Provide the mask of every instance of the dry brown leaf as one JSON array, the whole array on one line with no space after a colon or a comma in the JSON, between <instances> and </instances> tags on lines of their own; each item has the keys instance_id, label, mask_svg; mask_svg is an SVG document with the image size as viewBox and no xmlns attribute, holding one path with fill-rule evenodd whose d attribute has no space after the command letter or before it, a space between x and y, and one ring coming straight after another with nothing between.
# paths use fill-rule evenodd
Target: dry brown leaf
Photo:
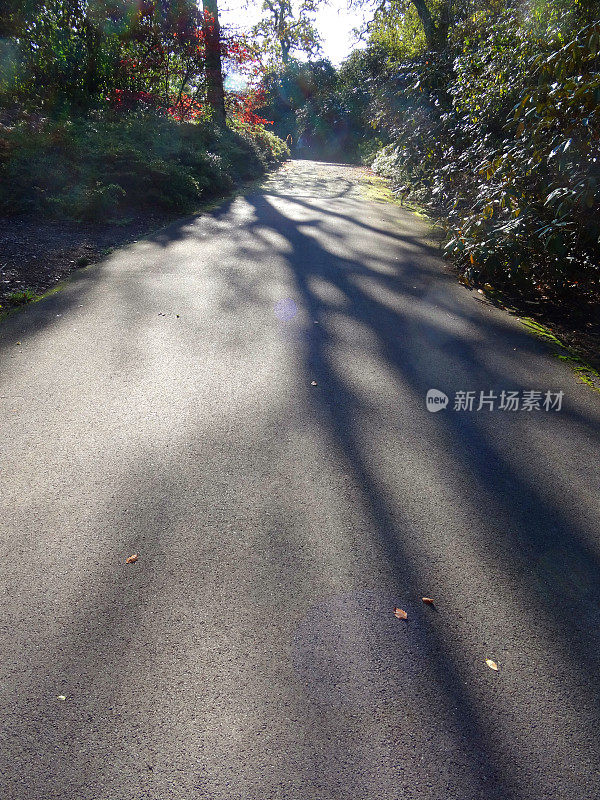
<instances>
[{"instance_id":1,"label":"dry brown leaf","mask_svg":"<svg viewBox=\"0 0 600 800\"><path fill-rule=\"evenodd\" d=\"M489 668L495 671L498 671L498 666L496 662L490 659L486 659L486 663Z\"/></svg>"},{"instance_id":2,"label":"dry brown leaf","mask_svg":"<svg viewBox=\"0 0 600 800\"><path fill-rule=\"evenodd\" d=\"M434 605L434 599L429 597L422 597L422 599L423 603L431 605Z\"/></svg>"},{"instance_id":3,"label":"dry brown leaf","mask_svg":"<svg viewBox=\"0 0 600 800\"><path fill-rule=\"evenodd\" d=\"M394 610L394 615L399 619L401 619L406 620L408 616L406 612L402 609L395 607Z\"/></svg>"},{"instance_id":4,"label":"dry brown leaf","mask_svg":"<svg viewBox=\"0 0 600 800\"><path fill-rule=\"evenodd\" d=\"M129 564L135 563L138 559L138 554L133 554L126 559L126 563Z\"/></svg>"}]
</instances>

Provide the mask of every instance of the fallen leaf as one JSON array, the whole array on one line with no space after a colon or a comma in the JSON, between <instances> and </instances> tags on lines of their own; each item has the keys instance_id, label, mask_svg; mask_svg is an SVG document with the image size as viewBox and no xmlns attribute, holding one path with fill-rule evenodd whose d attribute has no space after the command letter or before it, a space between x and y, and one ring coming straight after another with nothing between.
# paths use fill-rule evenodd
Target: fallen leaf
<instances>
[{"instance_id":1,"label":"fallen leaf","mask_svg":"<svg viewBox=\"0 0 600 800\"><path fill-rule=\"evenodd\" d=\"M486 659L486 663L489 668L495 671L498 671L498 667L497 663L490 659Z\"/></svg>"},{"instance_id":2,"label":"fallen leaf","mask_svg":"<svg viewBox=\"0 0 600 800\"><path fill-rule=\"evenodd\" d=\"M430 605L434 605L434 599L429 597L422 597L422 601L426 604Z\"/></svg>"},{"instance_id":3,"label":"fallen leaf","mask_svg":"<svg viewBox=\"0 0 600 800\"><path fill-rule=\"evenodd\" d=\"M394 615L399 619L401 619L406 620L408 616L406 612L402 609L395 607L394 610Z\"/></svg>"},{"instance_id":4,"label":"fallen leaf","mask_svg":"<svg viewBox=\"0 0 600 800\"><path fill-rule=\"evenodd\" d=\"M133 554L126 559L126 563L129 564L135 563L138 559L138 554Z\"/></svg>"}]
</instances>

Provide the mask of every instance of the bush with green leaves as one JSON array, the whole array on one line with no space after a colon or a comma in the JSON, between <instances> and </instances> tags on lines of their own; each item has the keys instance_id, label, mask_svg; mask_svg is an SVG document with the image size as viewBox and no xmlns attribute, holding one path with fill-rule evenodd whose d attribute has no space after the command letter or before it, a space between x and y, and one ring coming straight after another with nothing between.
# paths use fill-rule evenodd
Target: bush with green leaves
<instances>
[{"instance_id":1,"label":"bush with green leaves","mask_svg":"<svg viewBox=\"0 0 600 800\"><path fill-rule=\"evenodd\" d=\"M373 151L374 132L368 125L367 112L371 97L365 82L365 69L362 65L363 55L359 50L337 71L327 59L304 63L293 61L282 67L269 71L264 78L262 87L266 102L258 110L262 116L274 122L273 130L280 138L293 141L293 153L302 157L353 162L369 158Z\"/></svg>"},{"instance_id":2,"label":"bush with green leaves","mask_svg":"<svg viewBox=\"0 0 600 800\"><path fill-rule=\"evenodd\" d=\"M444 218L448 228L447 251L457 259L470 282L489 282L528 294L537 292L557 300L600 291L600 111L600 23L558 13L556 4L548 2L532 14L519 8L481 10L454 27L447 50L435 54L424 52L381 70L374 97L378 125L391 141L375 159L375 168Z\"/></svg>"},{"instance_id":3,"label":"bush with green leaves","mask_svg":"<svg viewBox=\"0 0 600 800\"><path fill-rule=\"evenodd\" d=\"M265 168L289 158L290 152L288 145L279 137L262 125L254 125L246 123L234 117L227 122L230 128L242 137L242 138L252 149L257 158L258 158Z\"/></svg>"},{"instance_id":4,"label":"bush with green leaves","mask_svg":"<svg viewBox=\"0 0 600 800\"><path fill-rule=\"evenodd\" d=\"M137 113L113 118L96 118L56 120L38 119L34 124L28 116L1 131L0 138L0 209L2 213L32 212L90 220L101 220L114 217L123 209L162 209L180 211L192 209L202 200L225 193L238 183L261 175L268 164L282 160L289 154L284 143L264 130L222 128L205 122L181 123L161 115Z\"/></svg>"}]
</instances>

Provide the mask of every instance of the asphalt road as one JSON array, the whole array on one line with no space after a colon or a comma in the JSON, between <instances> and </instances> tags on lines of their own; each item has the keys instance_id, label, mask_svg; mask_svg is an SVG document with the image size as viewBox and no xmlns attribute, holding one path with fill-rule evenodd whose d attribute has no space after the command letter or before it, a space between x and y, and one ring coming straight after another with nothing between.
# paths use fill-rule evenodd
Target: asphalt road
<instances>
[{"instance_id":1,"label":"asphalt road","mask_svg":"<svg viewBox=\"0 0 600 800\"><path fill-rule=\"evenodd\" d=\"M459 285L440 260L425 223L397 206L365 198L360 169L295 161L258 191L115 252L99 265L80 271L63 291L15 315L0 326L0 796L6 800L591 800L600 796L600 541L599 476L600 399L515 320ZM561 411L477 410L480 392L564 391ZM431 414L424 401L431 387L448 394L449 407ZM475 391L474 411L454 411L455 392ZM394 617L395 605L409 613L406 622Z\"/></svg>"}]
</instances>

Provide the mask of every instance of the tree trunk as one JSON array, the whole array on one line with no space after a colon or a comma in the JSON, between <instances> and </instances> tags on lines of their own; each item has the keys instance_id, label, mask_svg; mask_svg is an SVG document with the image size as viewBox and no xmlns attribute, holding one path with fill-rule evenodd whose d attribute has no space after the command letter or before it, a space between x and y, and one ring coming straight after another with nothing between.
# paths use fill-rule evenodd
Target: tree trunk
<instances>
[{"instance_id":1,"label":"tree trunk","mask_svg":"<svg viewBox=\"0 0 600 800\"><path fill-rule=\"evenodd\" d=\"M444 0L440 13L440 22L436 27L429 8L424 0L411 0L417 12L423 28L426 40L428 50L438 52L442 52L446 47L450 22L450 8L451 0Z\"/></svg>"},{"instance_id":2,"label":"tree trunk","mask_svg":"<svg viewBox=\"0 0 600 800\"><path fill-rule=\"evenodd\" d=\"M205 59L207 94L207 102L212 110L215 121L220 125L225 125L225 109L223 79L221 59L221 47L217 0L203 0L204 21L203 26L205 38Z\"/></svg>"}]
</instances>

